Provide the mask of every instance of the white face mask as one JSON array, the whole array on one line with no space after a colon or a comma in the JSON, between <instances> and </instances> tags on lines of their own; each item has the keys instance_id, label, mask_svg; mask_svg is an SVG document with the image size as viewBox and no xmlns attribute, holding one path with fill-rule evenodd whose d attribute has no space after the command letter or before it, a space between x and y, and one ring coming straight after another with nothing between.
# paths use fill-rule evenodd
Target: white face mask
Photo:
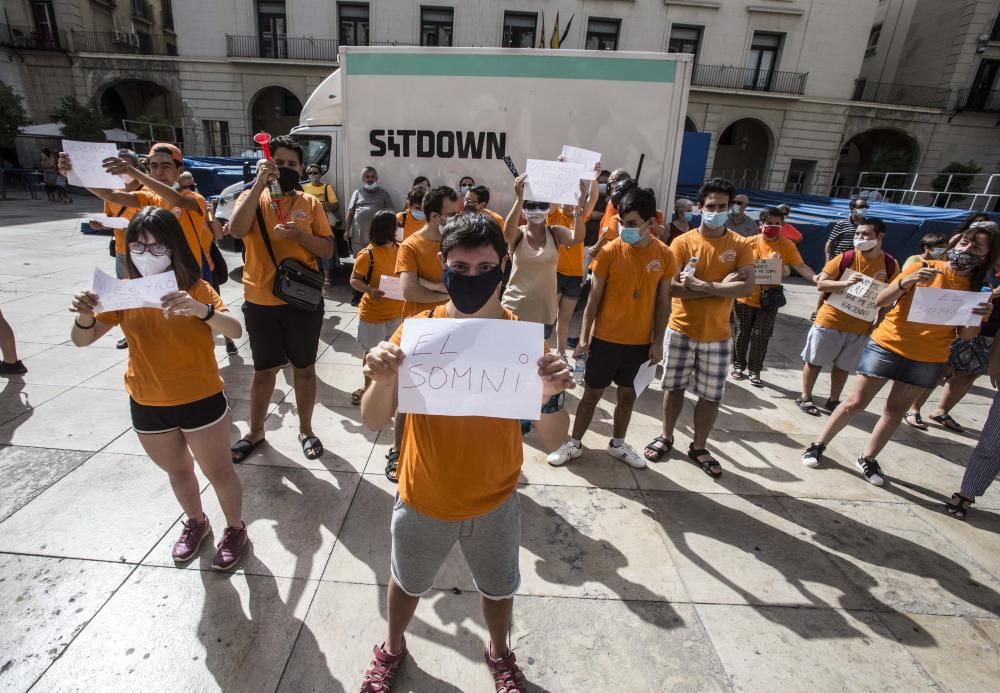
<instances>
[{"instance_id":1,"label":"white face mask","mask_svg":"<svg viewBox=\"0 0 1000 693\"><path fill-rule=\"evenodd\" d=\"M871 239L854 239L854 246L856 250L862 252L866 252L870 251L875 248L877 244L877 240Z\"/></svg>"},{"instance_id":2,"label":"white face mask","mask_svg":"<svg viewBox=\"0 0 1000 693\"><path fill-rule=\"evenodd\" d=\"M171 255L155 256L148 252L140 254L130 251L131 260L135 267L143 277L153 276L167 271L172 266L172 260Z\"/></svg>"},{"instance_id":3,"label":"white face mask","mask_svg":"<svg viewBox=\"0 0 1000 693\"><path fill-rule=\"evenodd\" d=\"M364 186L367 191L373 191L377 190L379 186L378 186L377 182L373 183L365 183Z\"/></svg>"},{"instance_id":4,"label":"white face mask","mask_svg":"<svg viewBox=\"0 0 1000 693\"><path fill-rule=\"evenodd\" d=\"M544 223L549 213L547 209L541 210L524 210L523 213L526 220L530 223Z\"/></svg>"}]
</instances>

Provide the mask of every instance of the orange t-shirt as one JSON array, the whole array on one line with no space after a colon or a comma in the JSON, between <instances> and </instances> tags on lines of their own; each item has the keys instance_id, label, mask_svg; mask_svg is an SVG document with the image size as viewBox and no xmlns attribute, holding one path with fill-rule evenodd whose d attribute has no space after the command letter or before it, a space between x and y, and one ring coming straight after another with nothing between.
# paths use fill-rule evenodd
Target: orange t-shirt
<instances>
[{"instance_id":1,"label":"orange t-shirt","mask_svg":"<svg viewBox=\"0 0 1000 693\"><path fill-rule=\"evenodd\" d=\"M250 232L243 239L246 251L243 278L245 298L247 302L259 305L285 305L284 301L272 294L275 275L275 265L267 251L255 213ZM333 234L327 215L320 202L314 196L303 193L296 193L293 198L279 200L286 221L310 232L316 237L331 238ZM272 231L281 222L272 206L270 192L265 189L261 194L258 202L275 256L275 260L279 265L284 259L293 258L318 271L316 256L296 241L277 238ZM237 207L243 203L250 191L244 191L237 202Z\"/></svg>"},{"instance_id":2,"label":"orange t-shirt","mask_svg":"<svg viewBox=\"0 0 1000 693\"><path fill-rule=\"evenodd\" d=\"M354 263L353 274L364 279L367 275L370 265L370 257L374 259L374 265L369 285L377 289L380 285L381 277L385 275L394 276L399 246L394 243L382 246L369 244L366 249L359 252ZM359 306L359 319L364 322L375 323L381 323L399 319L402 314L404 302L394 299L384 298L376 299L366 293L362 296Z\"/></svg>"},{"instance_id":3,"label":"orange t-shirt","mask_svg":"<svg viewBox=\"0 0 1000 693\"><path fill-rule=\"evenodd\" d=\"M866 335L872 330L873 324L864 320L845 313L835 308L825 301L818 311L815 322L816 326L859 335ZM887 256L883 253L870 260L864 257L862 253L856 251L850 269L855 272L860 273L882 282L891 283L899 274L899 269L897 263L891 263L890 270L892 276L887 276L886 269ZM840 266L843 258L843 253L833 258L823 267L822 271L829 279L838 280L841 276Z\"/></svg>"},{"instance_id":4,"label":"orange t-shirt","mask_svg":"<svg viewBox=\"0 0 1000 693\"><path fill-rule=\"evenodd\" d=\"M803 259L792 241L780 237L772 241L767 240L759 233L758 235L747 238L746 242L751 246L754 254L754 259L767 259L777 255L781 257L783 266L792 266L802 264ZM763 288L776 285L755 285L751 297L738 298L737 301L746 305L757 308L761 308L760 299Z\"/></svg>"},{"instance_id":5,"label":"orange t-shirt","mask_svg":"<svg viewBox=\"0 0 1000 693\"><path fill-rule=\"evenodd\" d=\"M404 240L408 238L425 226L426 221L415 219L411 210L407 210L396 214L397 226L403 227L403 236Z\"/></svg>"},{"instance_id":6,"label":"orange t-shirt","mask_svg":"<svg viewBox=\"0 0 1000 693\"><path fill-rule=\"evenodd\" d=\"M487 514L502 505L516 489L523 458L521 429L519 420L469 416L445 416L407 414L398 469L398 492L404 502L417 511L439 520L449 522L460 521ZM401 343L405 322L390 339L397 345ZM446 317L446 307L437 307L431 319ZM505 309L501 319L516 320L515 316Z\"/></svg>"},{"instance_id":7,"label":"orange t-shirt","mask_svg":"<svg viewBox=\"0 0 1000 693\"><path fill-rule=\"evenodd\" d=\"M584 245L582 242L571 246L560 244L558 250L557 273L567 276L580 277L584 276ZM556 207L546 216L546 224L551 226L555 225L567 227L572 231L575 227L574 219L571 214L567 214L561 207Z\"/></svg>"},{"instance_id":8,"label":"orange t-shirt","mask_svg":"<svg viewBox=\"0 0 1000 693\"><path fill-rule=\"evenodd\" d=\"M910 360L931 363L946 363L949 357L950 346L956 337L957 328L953 326L917 323L908 321L908 315L916 290L921 286L932 288L958 290L970 290L970 278L958 276L948 268L948 262L931 260L926 265L941 271L928 284L912 287L902 295L871 335L871 339L884 348ZM900 273L900 278L915 273L923 267L920 263L914 263Z\"/></svg>"},{"instance_id":9,"label":"orange t-shirt","mask_svg":"<svg viewBox=\"0 0 1000 693\"><path fill-rule=\"evenodd\" d=\"M616 212L609 217L607 207L601 222L601 233L603 234L606 228L605 242L609 242L619 238L620 219ZM662 225L664 222L664 215L662 211L656 210L656 222ZM592 272L595 267L595 261L592 261L589 268ZM610 208L610 201L608 205Z\"/></svg>"},{"instance_id":10,"label":"orange t-shirt","mask_svg":"<svg viewBox=\"0 0 1000 693\"><path fill-rule=\"evenodd\" d=\"M150 406L172 406L191 403L214 395L224 390L224 384L219 372L212 329L208 324L193 316L175 316L165 318L160 308L140 308L95 314L96 319L106 324L120 325L129 345L127 370L124 378L126 391L139 404ZM214 305L217 312L227 312L224 303L207 282L199 279L187 292L200 303Z\"/></svg>"},{"instance_id":11,"label":"orange t-shirt","mask_svg":"<svg viewBox=\"0 0 1000 693\"><path fill-rule=\"evenodd\" d=\"M417 234L405 240L399 247L395 269L397 275L407 272L413 272L420 278L432 282L441 283L443 276L443 268L438 257L440 250L440 240L430 240L421 235ZM402 318L406 318L439 305L445 304L449 300L445 298L440 302L427 304L404 301Z\"/></svg>"},{"instance_id":12,"label":"orange t-shirt","mask_svg":"<svg viewBox=\"0 0 1000 693\"><path fill-rule=\"evenodd\" d=\"M664 278L668 281L677 275L678 268L677 263L669 248L657 239L651 237L651 242L644 248L630 246L618 238L603 247L595 260L594 275L604 280L605 286L603 297L595 320L594 336L606 342L629 345L643 345L651 343L657 291L660 283Z\"/></svg>"},{"instance_id":13,"label":"orange t-shirt","mask_svg":"<svg viewBox=\"0 0 1000 693\"><path fill-rule=\"evenodd\" d=\"M494 219L500 227L501 232L503 231L505 224L505 218L499 214L487 208L483 212Z\"/></svg>"},{"instance_id":14,"label":"orange t-shirt","mask_svg":"<svg viewBox=\"0 0 1000 693\"><path fill-rule=\"evenodd\" d=\"M110 217L120 217L129 220L140 210L137 208L123 207L104 201L103 208L103 214ZM125 240L127 229L122 229L116 228L112 230L115 243L115 252L119 255L125 255L127 251Z\"/></svg>"},{"instance_id":15,"label":"orange t-shirt","mask_svg":"<svg viewBox=\"0 0 1000 693\"><path fill-rule=\"evenodd\" d=\"M210 247L213 240L212 234L205 220L204 211L206 207L204 199L198 194L191 191L182 191L182 194L195 196L201 212L195 212L170 205L160 196L146 190L137 190L133 194L139 199L143 206L152 205L172 212L179 222L192 253L199 268L201 268L203 258L208 264L210 269L215 267L211 259Z\"/></svg>"},{"instance_id":16,"label":"orange t-shirt","mask_svg":"<svg viewBox=\"0 0 1000 693\"><path fill-rule=\"evenodd\" d=\"M752 267L754 263L753 248L741 236L730 230L718 238L705 238L697 228L675 238L669 248L673 253L679 268L683 270L693 256L698 258L694 277L709 282L720 282L729 274L742 267ZM695 299L673 298L669 328L698 341L722 341L730 338L730 316L735 299L719 296Z\"/></svg>"}]
</instances>

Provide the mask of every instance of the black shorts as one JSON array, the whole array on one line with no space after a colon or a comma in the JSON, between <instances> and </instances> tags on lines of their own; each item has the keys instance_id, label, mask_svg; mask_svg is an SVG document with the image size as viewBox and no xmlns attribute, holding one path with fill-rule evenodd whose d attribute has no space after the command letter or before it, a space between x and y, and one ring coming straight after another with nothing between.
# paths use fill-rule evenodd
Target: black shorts
<instances>
[{"instance_id":1,"label":"black shorts","mask_svg":"<svg viewBox=\"0 0 1000 693\"><path fill-rule=\"evenodd\" d=\"M649 362L650 344L642 345L626 345L608 342L595 337L591 339L587 356L584 380L587 387L594 389L606 389L613 381L617 386L632 388L640 367Z\"/></svg>"},{"instance_id":2,"label":"black shorts","mask_svg":"<svg viewBox=\"0 0 1000 693\"><path fill-rule=\"evenodd\" d=\"M157 434L180 430L186 432L196 431L210 427L219 421L228 413L229 407L225 394L222 392L194 402L179 405L161 406L143 405L130 398L130 407L133 430L141 434Z\"/></svg>"},{"instance_id":3,"label":"black shorts","mask_svg":"<svg viewBox=\"0 0 1000 693\"><path fill-rule=\"evenodd\" d=\"M583 277L571 276L557 273L557 293L567 298L572 298L579 299L581 295L583 283Z\"/></svg>"},{"instance_id":4,"label":"black shorts","mask_svg":"<svg viewBox=\"0 0 1000 693\"><path fill-rule=\"evenodd\" d=\"M315 363L324 314L322 306L317 311L306 311L288 304L273 306L244 302L243 307L245 324L249 339L254 367L257 371L269 370L280 367L288 361L296 368L307 368Z\"/></svg>"}]
</instances>

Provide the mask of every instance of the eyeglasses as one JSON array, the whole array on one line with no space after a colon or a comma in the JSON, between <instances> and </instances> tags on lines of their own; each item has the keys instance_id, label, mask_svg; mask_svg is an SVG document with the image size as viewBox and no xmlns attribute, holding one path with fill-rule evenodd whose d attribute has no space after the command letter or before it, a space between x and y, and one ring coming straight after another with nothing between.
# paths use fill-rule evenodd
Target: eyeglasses
<instances>
[{"instance_id":1,"label":"eyeglasses","mask_svg":"<svg viewBox=\"0 0 1000 693\"><path fill-rule=\"evenodd\" d=\"M167 245L160 243L147 244L137 241L133 241L128 244L129 251L138 254L148 253L154 256L164 256L169 254L170 250Z\"/></svg>"},{"instance_id":2,"label":"eyeglasses","mask_svg":"<svg viewBox=\"0 0 1000 693\"><path fill-rule=\"evenodd\" d=\"M549 203L534 202L526 202L522 205L524 210L549 210Z\"/></svg>"}]
</instances>

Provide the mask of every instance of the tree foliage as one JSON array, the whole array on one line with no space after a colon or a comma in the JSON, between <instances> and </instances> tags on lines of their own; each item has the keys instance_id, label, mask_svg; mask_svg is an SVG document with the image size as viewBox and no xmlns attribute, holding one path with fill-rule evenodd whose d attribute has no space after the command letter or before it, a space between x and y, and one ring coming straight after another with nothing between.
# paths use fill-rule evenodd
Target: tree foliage
<instances>
[{"instance_id":1,"label":"tree foliage","mask_svg":"<svg viewBox=\"0 0 1000 693\"><path fill-rule=\"evenodd\" d=\"M15 92L13 88L0 81L0 147L8 147L13 146L14 140L21 128L29 123L23 104L23 97Z\"/></svg>"},{"instance_id":2,"label":"tree foliage","mask_svg":"<svg viewBox=\"0 0 1000 693\"><path fill-rule=\"evenodd\" d=\"M61 101L54 114L63 125L62 134L66 139L75 140L104 142L105 138L104 130L110 126L110 122L103 113L97 100L93 97L85 102L81 102L74 96L65 96Z\"/></svg>"}]
</instances>

